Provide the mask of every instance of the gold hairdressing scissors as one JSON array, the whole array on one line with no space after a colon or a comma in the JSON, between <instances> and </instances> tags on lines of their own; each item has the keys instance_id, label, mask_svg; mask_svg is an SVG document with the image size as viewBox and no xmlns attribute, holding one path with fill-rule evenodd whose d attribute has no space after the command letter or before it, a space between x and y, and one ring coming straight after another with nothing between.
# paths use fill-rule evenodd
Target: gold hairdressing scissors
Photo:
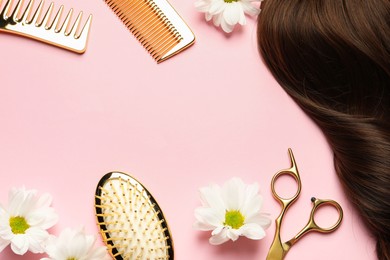
<instances>
[{"instance_id":1,"label":"gold hairdressing scissors","mask_svg":"<svg viewBox=\"0 0 390 260\"><path fill-rule=\"evenodd\" d=\"M279 171L273 177L271 183L271 187L274 198L282 205L282 209L280 214L275 221L276 225L276 230L273 242L268 253L266 260L282 260L288 252L291 247L304 235L312 231L324 233L329 233L335 231L341 223L343 216L343 211L340 205L336 201L330 200L325 200L314 198L311 199L313 203L313 207L310 214L309 220L304 228L293 238L286 242L281 242L280 231L284 215L288 209L297 199L300 194L302 185L296 162L295 161L293 153L291 149L288 150L292 166L288 169ZM314 217L316 210L320 207L325 205L333 207L337 209L339 216L338 220L333 226L326 228L321 227L316 224ZM286 174L292 176L297 183L298 188L295 194L290 198L283 198L279 196L275 190L275 182L280 176Z\"/></svg>"}]
</instances>

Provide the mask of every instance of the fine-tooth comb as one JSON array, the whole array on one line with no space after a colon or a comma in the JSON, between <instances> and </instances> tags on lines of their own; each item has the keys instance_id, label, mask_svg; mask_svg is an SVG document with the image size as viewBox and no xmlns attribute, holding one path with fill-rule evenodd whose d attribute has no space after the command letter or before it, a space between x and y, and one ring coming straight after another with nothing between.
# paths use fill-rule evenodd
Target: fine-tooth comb
<instances>
[{"instance_id":1,"label":"fine-tooth comb","mask_svg":"<svg viewBox=\"0 0 390 260\"><path fill-rule=\"evenodd\" d=\"M165 0L104 0L108 5L116 14L156 61L159 63L180 52L193 44L195 40L194 35L189 27L171 5Z\"/></svg>"},{"instance_id":2,"label":"fine-tooth comb","mask_svg":"<svg viewBox=\"0 0 390 260\"><path fill-rule=\"evenodd\" d=\"M71 29L69 31L69 23L72 17L73 9L70 9L62 25L59 23L64 7L61 5L52 22L50 24L50 19L54 6L52 2L41 20L42 10L44 4L44 0L41 0L32 18L30 19L33 4L33 0L29 1L21 17L19 17L23 3L23 0L18 1L14 10L10 10L12 6L13 0L8 0L0 13L0 32L2 31L28 37L37 40L78 53L84 53L86 49L89 32L92 20L92 15L89 16L82 30L78 34L81 19L82 17L82 12L79 13ZM2 1L0 0L0 7Z\"/></svg>"},{"instance_id":3,"label":"fine-tooth comb","mask_svg":"<svg viewBox=\"0 0 390 260\"><path fill-rule=\"evenodd\" d=\"M173 241L167 223L161 210L156 201L145 187L135 179L124 173L118 172L111 172L102 177L97 187L95 197L95 207L98 225L104 242L113 258L117 260L155 260L159 259L164 260L174 260Z\"/></svg>"}]
</instances>

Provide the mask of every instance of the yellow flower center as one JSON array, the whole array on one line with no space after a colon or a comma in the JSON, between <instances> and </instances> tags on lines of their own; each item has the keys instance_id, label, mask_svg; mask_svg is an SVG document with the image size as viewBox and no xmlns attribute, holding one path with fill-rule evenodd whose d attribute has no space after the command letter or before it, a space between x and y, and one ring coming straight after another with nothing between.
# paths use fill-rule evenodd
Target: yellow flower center
<instances>
[{"instance_id":1,"label":"yellow flower center","mask_svg":"<svg viewBox=\"0 0 390 260\"><path fill-rule=\"evenodd\" d=\"M241 213L240 211L236 210L230 210L232 211L227 211L226 210L224 226L225 225L229 226L234 229L238 229L242 226L244 225L245 218Z\"/></svg>"},{"instance_id":2,"label":"yellow flower center","mask_svg":"<svg viewBox=\"0 0 390 260\"><path fill-rule=\"evenodd\" d=\"M226 3L238 2L240 0L224 0L225 4Z\"/></svg>"},{"instance_id":3,"label":"yellow flower center","mask_svg":"<svg viewBox=\"0 0 390 260\"><path fill-rule=\"evenodd\" d=\"M12 217L9 219L9 223L12 231L14 234L25 234L26 230L30 227L25 218L24 217L16 216L17 217Z\"/></svg>"},{"instance_id":4,"label":"yellow flower center","mask_svg":"<svg viewBox=\"0 0 390 260\"><path fill-rule=\"evenodd\" d=\"M71 258L67 258L66 260L77 260L77 258L73 257L69 257Z\"/></svg>"}]
</instances>

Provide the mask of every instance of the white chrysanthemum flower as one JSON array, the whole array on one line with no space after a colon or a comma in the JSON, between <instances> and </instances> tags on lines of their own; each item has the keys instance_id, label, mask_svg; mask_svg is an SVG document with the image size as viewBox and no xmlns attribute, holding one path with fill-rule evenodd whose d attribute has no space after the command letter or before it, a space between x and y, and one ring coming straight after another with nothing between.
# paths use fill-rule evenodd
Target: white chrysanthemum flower
<instances>
[{"instance_id":1,"label":"white chrysanthemum flower","mask_svg":"<svg viewBox=\"0 0 390 260\"><path fill-rule=\"evenodd\" d=\"M232 32L236 24L245 25L246 23L246 19L245 14L248 14L252 16L258 15L260 11L260 3L264 0L198 0L195 2L195 6L198 11L205 13L205 18L208 22L212 19L215 26L220 26L227 33Z\"/></svg>"},{"instance_id":2,"label":"white chrysanthemum flower","mask_svg":"<svg viewBox=\"0 0 390 260\"><path fill-rule=\"evenodd\" d=\"M240 178L232 178L221 187L216 185L201 188L200 192L202 207L196 208L195 213L196 220L194 227L200 230L207 231L212 231L212 235L209 242L214 245L222 244L230 239L234 241L241 236L245 236L250 239L259 240L265 236L265 229L270 226L271 221L266 214L261 213L262 201L263 200L259 192L258 184L246 185Z\"/></svg>"},{"instance_id":3,"label":"white chrysanthemum flower","mask_svg":"<svg viewBox=\"0 0 390 260\"><path fill-rule=\"evenodd\" d=\"M19 189L14 188L9 191L8 205L7 209L0 204L0 252L10 244L13 252L20 255L25 254L28 250L34 253L44 253L44 243L49 237L47 230L56 224L58 220L58 216L50 206L52 202L52 197L48 194L38 195L36 190L27 190L23 187Z\"/></svg>"},{"instance_id":4,"label":"white chrysanthemum flower","mask_svg":"<svg viewBox=\"0 0 390 260\"><path fill-rule=\"evenodd\" d=\"M73 229L65 228L61 233L58 238L53 236L48 240L46 248L46 252L50 258L43 258L40 260L100 260L111 259L107 252L106 247L102 246L95 248L96 236L90 235L85 234L83 228L78 229L74 230Z\"/></svg>"}]
</instances>

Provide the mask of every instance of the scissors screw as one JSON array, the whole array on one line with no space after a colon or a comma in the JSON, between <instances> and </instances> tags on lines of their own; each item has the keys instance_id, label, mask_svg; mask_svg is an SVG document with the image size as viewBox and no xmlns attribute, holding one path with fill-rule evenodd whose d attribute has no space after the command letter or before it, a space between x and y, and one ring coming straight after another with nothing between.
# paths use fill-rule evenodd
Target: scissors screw
<instances>
[{"instance_id":1,"label":"scissors screw","mask_svg":"<svg viewBox=\"0 0 390 260\"><path fill-rule=\"evenodd\" d=\"M313 203L317 200L316 199L315 197L312 197L311 200Z\"/></svg>"}]
</instances>

